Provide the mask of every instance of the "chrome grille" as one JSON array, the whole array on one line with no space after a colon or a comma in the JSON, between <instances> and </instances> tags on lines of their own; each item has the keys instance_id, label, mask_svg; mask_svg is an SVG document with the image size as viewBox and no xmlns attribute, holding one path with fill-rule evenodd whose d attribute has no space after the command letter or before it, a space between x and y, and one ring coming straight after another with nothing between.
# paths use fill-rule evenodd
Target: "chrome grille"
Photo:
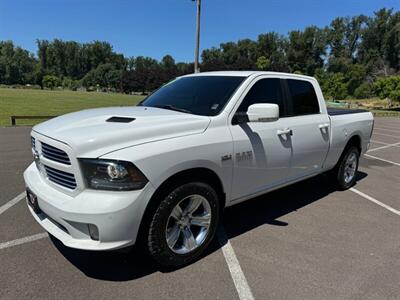
<instances>
[{"instance_id":1,"label":"chrome grille","mask_svg":"<svg viewBox=\"0 0 400 300\"><path fill-rule=\"evenodd\" d=\"M69 159L68 155L64 151L52 146L42 142L41 144L42 146L42 155L46 158L50 160L58 162L63 164L70 165L71 165L70 159Z\"/></svg>"},{"instance_id":2,"label":"chrome grille","mask_svg":"<svg viewBox=\"0 0 400 300\"><path fill-rule=\"evenodd\" d=\"M34 151L36 147L36 142L34 137L31 137L31 146Z\"/></svg>"},{"instance_id":3,"label":"chrome grille","mask_svg":"<svg viewBox=\"0 0 400 300\"><path fill-rule=\"evenodd\" d=\"M75 189L77 185L76 182L74 174L69 173L59 170L53 168L46 165L43 165L46 172L46 177L47 175L48 180L52 181L52 182L70 189Z\"/></svg>"}]
</instances>

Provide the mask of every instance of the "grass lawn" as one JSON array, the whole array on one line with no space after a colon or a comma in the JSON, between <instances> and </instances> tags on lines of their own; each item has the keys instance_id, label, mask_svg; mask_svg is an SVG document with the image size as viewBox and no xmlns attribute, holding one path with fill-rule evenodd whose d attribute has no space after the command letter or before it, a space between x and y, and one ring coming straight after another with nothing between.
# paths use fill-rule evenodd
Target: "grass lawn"
<instances>
[{"instance_id":1,"label":"grass lawn","mask_svg":"<svg viewBox=\"0 0 400 300\"><path fill-rule=\"evenodd\" d=\"M15 115L38 116L55 115L59 115L88 108L115 106L132 106L137 104L144 96L111 93L89 92L57 91L21 89L0 88L0 126L10 125L10 116ZM384 100L370 99L365 100L346 100L343 102L350 102L352 108L363 108L371 110L377 116L396 116L400 117L400 106L389 109L384 107ZM31 125L44 121L42 120L17 120L17 125Z\"/></svg>"},{"instance_id":2,"label":"grass lawn","mask_svg":"<svg viewBox=\"0 0 400 300\"><path fill-rule=\"evenodd\" d=\"M86 92L62 91L35 90L23 89L0 88L0 126L10 125L10 115L17 115L31 116L61 115L70 112L77 111L88 108L115 106L132 106L137 104L144 96L129 95L114 93ZM17 120L17 125L31 125L44 121L42 120L22 120Z\"/></svg>"}]
</instances>

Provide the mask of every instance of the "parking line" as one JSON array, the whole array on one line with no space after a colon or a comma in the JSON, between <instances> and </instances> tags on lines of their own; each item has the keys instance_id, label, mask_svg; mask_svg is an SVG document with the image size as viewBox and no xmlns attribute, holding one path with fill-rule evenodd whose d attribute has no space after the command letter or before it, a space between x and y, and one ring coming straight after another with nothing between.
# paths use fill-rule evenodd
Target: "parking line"
<instances>
[{"instance_id":1,"label":"parking line","mask_svg":"<svg viewBox=\"0 0 400 300\"><path fill-rule=\"evenodd\" d=\"M250 288L236 256L233 248L222 226L218 231L217 236L224 256L239 297L239 299L244 300L254 300L254 298Z\"/></svg>"},{"instance_id":2,"label":"parking line","mask_svg":"<svg viewBox=\"0 0 400 300\"><path fill-rule=\"evenodd\" d=\"M11 247L31 242L48 237L48 234L46 233L40 233L34 235L25 237L18 239L6 242L0 243L0 250Z\"/></svg>"},{"instance_id":3,"label":"parking line","mask_svg":"<svg viewBox=\"0 0 400 300\"><path fill-rule=\"evenodd\" d=\"M7 210L25 198L26 194L24 191L23 193L22 193L18 195L14 198L5 204L0 207L0 214L4 213Z\"/></svg>"},{"instance_id":4,"label":"parking line","mask_svg":"<svg viewBox=\"0 0 400 300\"><path fill-rule=\"evenodd\" d=\"M371 139L370 138L370 142L375 143L386 145L389 145L389 143L379 141Z\"/></svg>"},{"instance_id":5,"label":"parking line","mask_svg":"<svg viewBox=\"0 0 400 300\"><path fill-rule=\"evenodd\" d=\"M373 156L368 154L364 154L364 156L375 159L383 161L397 166L400 166L400 163L394 162L389 160L383 159L379 157Z\"/></svg>"},{"instance_id":6,"label":"parking line","mask_svg":"<svg viewBox=\"0 0 400 300\"><path fill-rule=\"evenodd\" d=\"M400 142L392 144L387 144L387 145L375 148L373 148L367 151L367 153L374 151L375 151L387 148L394 147L400 145Z\"/></svg>"},{"instance_id":7,"label":"parking line","mask_svg":"<svg viewBox=\"0 0 400 300\"><path fill-rule=\"evenodd\" d=\"M394 213L395 214L400 216L400 211L397 210L388 205L385 204L370 196L354 188L350 188L350 192L351 191L374 203Z\"/></svg>"}]
</instances>

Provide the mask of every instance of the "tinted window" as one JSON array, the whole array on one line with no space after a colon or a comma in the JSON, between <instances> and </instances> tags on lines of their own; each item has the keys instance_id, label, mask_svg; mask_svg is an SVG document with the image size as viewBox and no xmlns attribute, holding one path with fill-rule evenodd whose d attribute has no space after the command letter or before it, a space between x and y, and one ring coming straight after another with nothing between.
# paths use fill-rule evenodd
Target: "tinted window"
<instances>
[{"instance_id":1,"label":"tinted window","mask_svg":"<svg viewBox=\"0 0 400 300\"><path fill-rule=\"evenodd\" d=\"M319 105L317 97L314 89L311 83L307 81L301 80L294 80L288 79L287 82L289 90L291 101L292 111L292 115L299 115L314 114L319 113Z\"/></svg>"},{"instance_id":2,"label":"tinted window","mask_svg":"<svg viewBox=\"0 0 400 300\"><path fill-rule=\"evenodd\" d=\"M255 83L245 97L242 102L239 108L238 107L238 112L243 113L247 112L248 107L253 104L260 103L271 103L279 105L279 110L280 116L284 116L285 114L284 106L281 88L280 79L272 79L262 79Z\"/></svg>"},{"instance_id":3,"label":"tinted window","mask_svg":"<svg viewBox=\"0 0 400 300\"><path fill-rule=\"evenodd\" d=\"M212 116L216 115L221 111L232 95L246 77L228 76L195 76L179 78L167 84L145 99L140 105L185 111L195 114L200 115Z\"/></svg>"}]
</instances>

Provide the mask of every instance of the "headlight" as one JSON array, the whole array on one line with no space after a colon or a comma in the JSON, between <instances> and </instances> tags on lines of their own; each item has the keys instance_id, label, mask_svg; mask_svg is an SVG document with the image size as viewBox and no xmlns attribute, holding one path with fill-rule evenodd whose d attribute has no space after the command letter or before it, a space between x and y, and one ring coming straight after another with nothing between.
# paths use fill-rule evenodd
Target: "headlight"
<instances>
[{"instance_id":1,"label":"headlight","mask_svg":"<svg viewBox=\"0 0 400 300\"><path fill-rule=\"evenodd\" d=\"M120 191L133 190L137 190L143 188L149 180L130 162L114 160L88 159L79 159L86 183L88 188L104 190L116 190Z\"/></svg>"}]
</instances>

